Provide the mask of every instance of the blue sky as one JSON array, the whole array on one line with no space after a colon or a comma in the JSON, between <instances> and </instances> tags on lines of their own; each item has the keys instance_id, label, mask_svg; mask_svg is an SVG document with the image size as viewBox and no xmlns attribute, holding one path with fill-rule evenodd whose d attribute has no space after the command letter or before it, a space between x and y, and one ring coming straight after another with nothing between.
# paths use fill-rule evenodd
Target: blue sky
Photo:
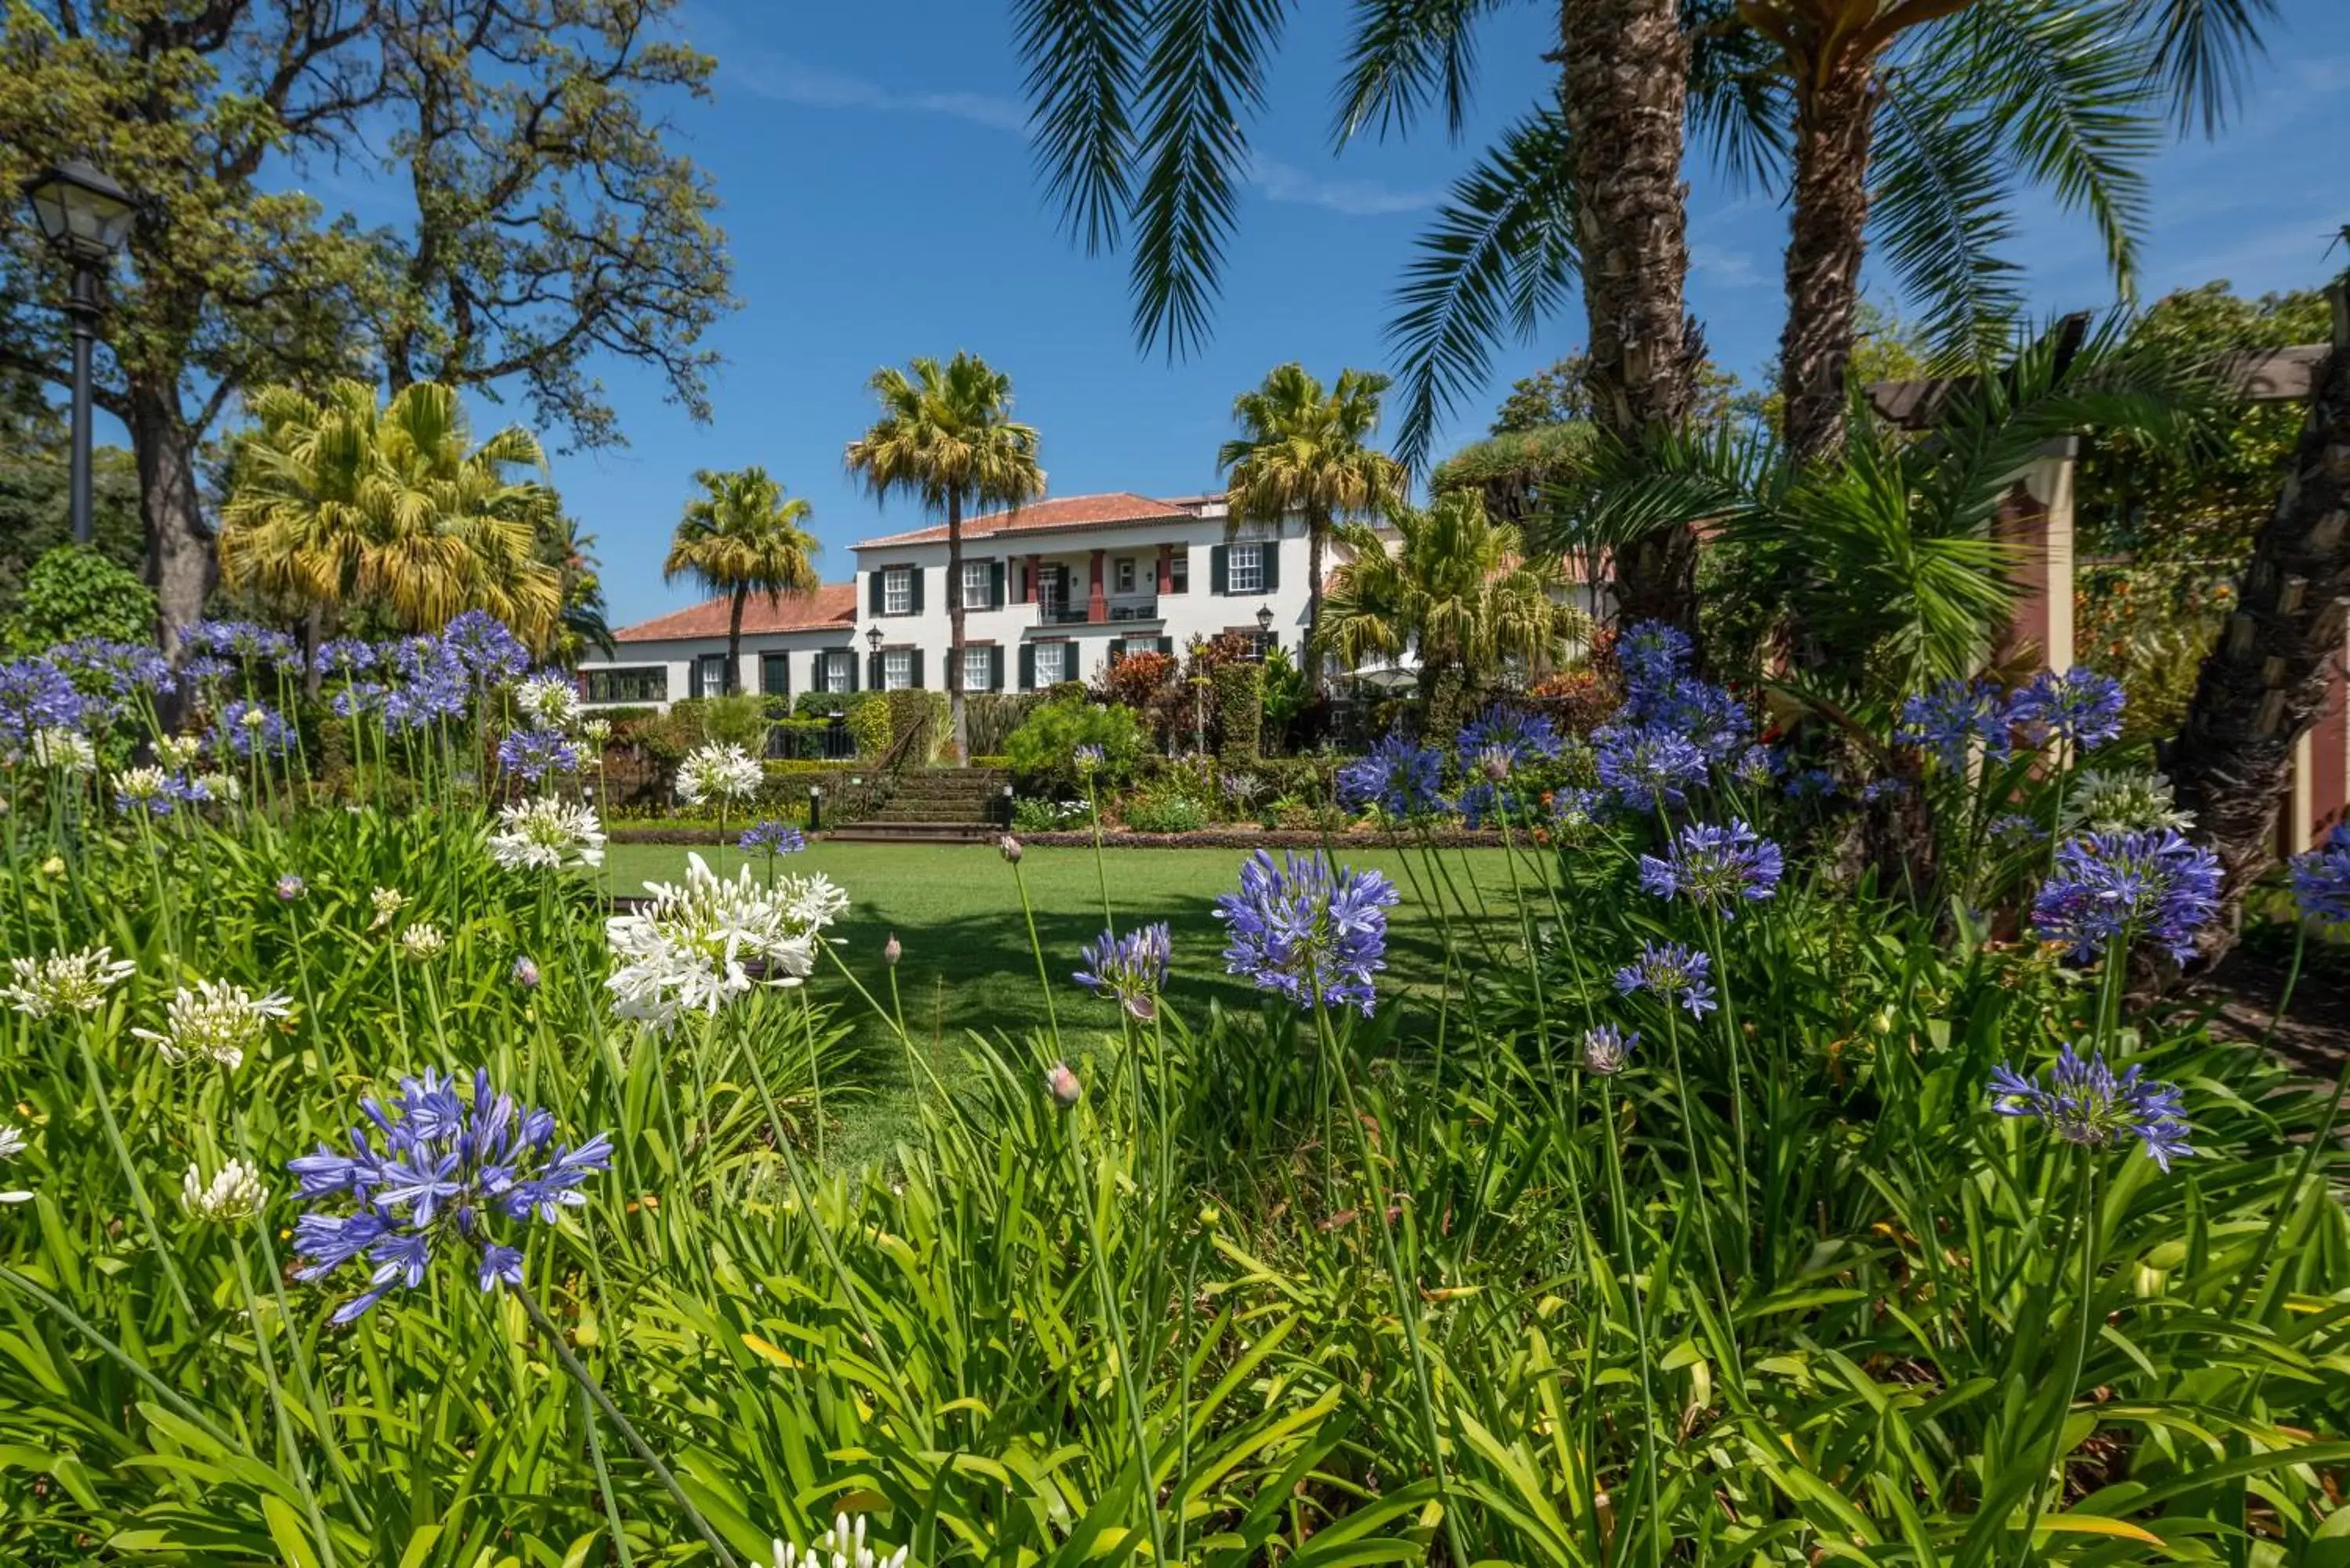
<instances>
[{"instance_id":1,"label":"blue sky","mask_svg":"<svg viewBox=\"0 0 2350 1568\"><path fill-rule=\"evenodd\" d=\"M622 362L599 366L631 444L625 451L556 457L554 474L568 505L598 539L614 625L639 620L694 596L662 585L658 566L695 469L759 463L813 504L827 578L850 570L849 541L919 522L904 503L882 511L847 482L841 451L872 416L865 381L877 366L967 348L1013 377L1019 416L1038 427L1053 493L1125 489L1166 495L1210 489L1232 396L1292 358L1327 379L1342 366L1380 367L1390 295L1429 210L1492 135L1542 96L1553 68L1540 62L1554 6L1507 6L1484 26L1474 117L1459 146L1432 128L1404 141L1330 150L1331 97L1349 6L1316 0L1294 25L1252 140L1260 160L1226 257L1213 341L1183 363L1140 354L1130 333L1124 258L1089 258L1061 234L1034 177L1006 3L906 0L892 5L788 5L770 0L687 0L680 30L720 61L714 101L680 109L681 144L715 178L743 308L716 329L715 419L699 426L662 400L658 378ZM2341 263L2325 255L2334 225L2349 220L2350 3L2282 0L2283 27L2239 119L2219 142L2178 144L2156 164L2146 293L2226 277L2246 292L2311 285ZM1751 378L1770 359L1782 319L1778 266L1785 216L1772 198L1739 195L1705 170L1691 169L1692 301L1718 361ZM2018 249L2041 312L2101 306L2113 295L2086 223L2043 206L2027 212ZM1492 385L1457 414L1438 450L1480 434L1507 382L1580 344L1578 303L1532 344L1513 347L1497 360Z\"/></svg>"}]
</instances>

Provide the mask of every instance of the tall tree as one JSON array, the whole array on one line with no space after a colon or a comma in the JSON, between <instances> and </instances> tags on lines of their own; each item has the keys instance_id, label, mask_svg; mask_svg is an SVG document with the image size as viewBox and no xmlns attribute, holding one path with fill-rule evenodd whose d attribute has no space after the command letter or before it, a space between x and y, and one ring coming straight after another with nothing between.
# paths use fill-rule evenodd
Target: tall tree
<instances>
[{"instance_id":1,"label":"tall tree","mask_svg":"<svg viewBox=\"0 0 2350 1568\"><path fill-rule=\"evenodd\" d=\"M1308 543L1308 603L1305 666L1310 691L1321 690L1321 625L1325 558L1332 526L1342 517L1377 513L1403 500L1406 474L1400 463L1367 443L1378 425L1380 398L1390 383L1385 375L1344 369L1330 390L1294 361L1271 370L1261 386L1236 398L1232 412L1243 433L1222 444L1217 460L1219 472L1227 474L1229 514L1232 525L1255 524L1275 529L1293 514L1304 519Z\"/></svg>"},{"instance_id":2,"label":"tall tree","mask_svg":"<svg viewBox=\"0 0 2350 1568\"><path fill-rule=\"evenodd\" d=\"M711 62L657 39L674 0L242 0L90 6L66 0L25 0L0 19L0 187L67 155L90 157L140 200L128 265L110 278L97 400L128 426L137 463L150 577L158 588L166 648L201 611L214 557L200 506L201 449L244 391L273 382L316 386L381 367L395 387L426 375L473 388L520 381L546 422L588 444L618 440L610 411L585 363L603 352L653 364L690 410L702 412L702 329L729 296L722 238L707 221L713 199L691 165L662 151L668 126L639 105L642 94L702 90ZM60 304L67 278L14 202L0 210L0 364L61 383L68 359ZM368 228L303 188L314 165L372 161L408 171L411 212Z\"/></svg>"},{"instance_id":3,"label":"tall tree","mask_svg":"<svg viewBox=\"0 0 2350 1568\"><path fill-rule=\"evenodd\" d=\"M2322 709L2331 672L2344 657L2345 621L2350 616L2350 272L2330 290L2331 348L2313 385L2313 398L2283 493L2257 537L2239 589L2239 600L2203 664L2182 730L2167 759L2182 803L2191 808L2223 864L2222 919L2206 929L2206 953L2215 957L2232 944L2244 895L2270 863L2278 797L2287 780L2293 750Z\"/></svg>"},{"instance_id":4,"label":"tall tree","mask_svg":"<svg viewBox=\"0 0 2350 1568\"><path fill-rule=\"evenodd\" d=\"M1565 655L1571 638L1589 628L1586 616L1562 601L1567 586L1555 555L1529 553L1516 525L1490 519L1478 490L1464 488L1440 495L1426 509L1398 505L1386 514L1395 542L1365 523L1341 523L1334 535L1349 554L1333 571L1326 632L1334 649L1352 667L1374 658L1416 654L1430 732L1448 732L1462 693L1496 679L1513 659L1533 674Z\"/></svg>"},{"instance_id":5,"label":"tall tree","mask_svg":"<svg viewBox=\"0 0 2350 1568\"><path fill-rule=\"evenodd\" d=\"M377 604L411 629L435 630L464 609L482 608L508 622L525 645L545 651L556 638L563 605L563 574L543 558L543 542L563 524L560 504L548 485L513 471L543 469L545 452L528 431L511 426L473 447L455 390L437 383L412 384L380 408L373 387L341 380L315 400L292 388L265 388L251 400L260 427L239 444L218 542L223 576L231 587L278 593L321 612L311 618L313 642L329 614L357 603Z\"/></svg>"},{"instance_id":6,"label":"tall tree","mask_svg":"<svg viewBox=\"0 0 2350 1568\"><path fill-rule=\"evenodd\" d=\"M725 691L739 691L741 628L747 599L755 591L775 604L783 595L813 592L819 583L812 559L821 546L805 526L813 508L806 498L786 498L782 486L755 464L737 472L697 471L693 478L704 493L687 505L676 527L663 568L665 580L691 575L708 591L731 597Z\"/></svg>"},{"instance_id":7,"label":"tall tree","mask_svg":"<svg viewBox=\"0 0 2350 1568\"><path fill-rule=\"evenodd\" d=\"M1012 420L1012 383L977 357L960 351L943 366L933 358L916 358L906 370L885 366L868 382L882 411L876 422L846 450L847 465L878 500L894 493L913 497L927 511L943 514L948 532L947 594L951 644L947 672L951 733L959 760L968 762L963 656L966 619L962 590L962 521L968 512L987 505L1014 509L1044 493L1046 476L1036 462L1040 438L1034 427Z\"/></svg>"}]
</instances>

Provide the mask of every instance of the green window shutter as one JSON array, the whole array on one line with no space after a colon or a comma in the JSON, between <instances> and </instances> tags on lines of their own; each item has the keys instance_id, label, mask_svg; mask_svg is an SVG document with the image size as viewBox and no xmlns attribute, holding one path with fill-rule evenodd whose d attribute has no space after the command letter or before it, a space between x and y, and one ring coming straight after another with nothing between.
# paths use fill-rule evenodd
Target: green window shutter
<instances>
[{"instance_id":1,"label":"green window shutter","mask_svg":"<svg viewBox=\"0 0 2350 1568\"><path fill-rule=\"evenodd\" d=\"M1278 541L1269 538L1260 545L1260 554L1263 594L1270 596L1279 589L1279 565L1281 553Z\"/></svg>"},{"instance_id":2,"label":"green window shutter","mask_svg":"<svg viewBox=\"0 0 2350 1568\"><path fill-rule=\"evenodd\" d=\"M990 603L993 607L1001 608L1006 604L1007 568L1004 560L997 559L990 564L991 587L990 591Z\"/></svg>"},{"instance_id":3,"label":"green window shutter","mask_svg":"<svg viewBox=\"0 0 2350 1568\"><path fill-rule=\"evenodd\" d=\"M1026 691L1035 690L1035 656L1034 644L1023 642L1019 650L1019 677L1020 690Z\"/></svg>"},{"instance_id":4,"label":"green window shutter","mask_svg":"<svg viewBox=\"0 0 2350 1568\"><path fill-rule=\"evenodd\" d=\"M912 689L920 690L925 688L924 665L924 652L920 649L917 649L912 652L910 670L910 685Z\"/></svg>"},{"instance_id":5,"label":"green window shutter","mask_svg":"<svg viewBox=\"0 0 2350 1568\"><path fill-rule=\"evenodd\" d=\"M988 691L1000 692L1003 688L1003 650L1001 645L989 649Z\"/></svg>"},{"instance_id":6,"label":"green window shutter","mask_svg":"<svg viewBox=\"0 0 2350 1568\"><path fill-rule=\"evenodd\" d=\"M859 690L858 672L858 662L852 649L847 651L846 657L847 668L847 691L852 693Z\"/></svg>"},{"instance_id":7,"label":"green window shutter","mask_svg":"<svg viewBox=\"0 0 2350 1568\"><path fill-rule=\"evenodd\" d=\"M1114 639L1109 641L1107 659L1107 667L1114 669L1124 657L1126 649L1126 640L1122 639Z\"/></svg>"},{"instance_id":8,"label":"green window shutter","mask_svg":"<svg viewBox=\"0 0 2350 1568\"><path fill-rule=\"evenodd\" d=\"M868 615L879 616L883 612L885 571L877 567L868 573Z\"/></svg>"},{"instance_id":9,"label":"green window shutter","mask_svg":"<svg viewBox=\"0 0 2350 1568\"><path fill-rule=\"evenodd\" d=\"M1170 636L1161 636L1156 639L1156 651L1163 655L1172 656L1174 652L1174 639Z\"/></svg>"},{"instance_id":10,"label":"green window shutter","mask_svg":"<svg viewBox=\"0 0 2350 1568\"><path fill-rule=\"evenodd\" d=\"M1211 547L1211 578L1210 590L1212 595L1222 596L1228 592L1228 549L1224 545L1217 545Z\"/></svg>"},{"instance_id":11,"label":"green window shutter","mask_svg":"<svg viewBox=\"0 0 2350 1568\"><path fill-rule=\"evenodd\" d=\"M917 566L910 569L910 579L911 613L920 615L924 608L924 593L926 572L923 568Z\"/></svg>"},{"instance_id":12,"label":"green window shutter","mask_svg":"<svg viewBox=\"0 0 2350 1568\"><path fill-rule=\"evenodd\" d=\"M787 654L775 653L763 655L761 659L761 680L763 692L767 695L785 696L790 693L790 682Z\"/></svg>"}]
</instances>

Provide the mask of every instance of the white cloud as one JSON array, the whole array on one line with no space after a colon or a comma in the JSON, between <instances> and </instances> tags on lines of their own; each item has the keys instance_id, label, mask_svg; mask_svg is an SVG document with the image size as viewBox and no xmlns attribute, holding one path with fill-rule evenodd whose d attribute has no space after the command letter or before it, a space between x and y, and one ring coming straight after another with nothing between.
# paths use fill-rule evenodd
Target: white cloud
<instances>
[{"instance_id":1,"label":"white cloud","mask_svg":"<svg viewBox=\"0 0 2350 1568\"><path fill-rule=\"evenodd\" d=\"M934 115L956 119L1015 136L1026 136L1027 109L1014 99L984 93L962 91L900 91L860 77L816 67L771 51L747 50L728 55L723 58L721 73L759 96L807 108Z\"/></svg>"},{"instance_id":2,"label":"white cloud","mask_svg":"<svg viewBox=\"0 0 2350 1568\"><path fill-rule=\"evenodd\" d=\"M1697 241L1690 244L1690 265L1693 270L1710 276L1731 287L1746 287L1762 281L1753 258L1748 252Z\"/></svg>"},{"instance_id":3,"label":"white cloud","mask_svg":"<svg viewBox=\"0 0 2350 1568\"><path fill-rule=\"evenodd\" d=\"M1280 202L1317 206L1349 216L1379 216L1423 211L1434 206L1441 197L1440 192L1400 190L1368 180L1324 180L1280 161L1258 155L1252 160L1250 181L1267 199Z\"/></svg>"}]
</instances>

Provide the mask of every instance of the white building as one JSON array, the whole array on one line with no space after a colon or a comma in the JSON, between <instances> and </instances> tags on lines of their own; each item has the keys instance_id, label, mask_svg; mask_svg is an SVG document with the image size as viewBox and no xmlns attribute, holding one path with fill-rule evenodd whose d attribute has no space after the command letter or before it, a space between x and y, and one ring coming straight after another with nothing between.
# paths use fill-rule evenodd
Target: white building
<instances>
[{"instance_id":1,"label":"white building","mask_svg":"<svg viewBox=\"0 0 2350 1568\"><path fill-rule=\"evenodd\" d=\"M1297 649L1306 624L1308 545L1302 522L1231 530L1222 494L1159 500L1126 492L1048 500L964 521L962 582L947 581L947 532L943 524L857 543L855 579L773 604L754 595L744 608L738 690L794 697L809 691L947 689L951 596L960 592L965 610L964 688L969 693L1043 690L1061 680L1094 680L1107 665L1131 650L1180 653L1193 638L1232 631ZM618 657L582 663L583 695L590 706L654 706L723 691L730 602L723 597L616 632Z\"/></svg>"}]
</instances>

